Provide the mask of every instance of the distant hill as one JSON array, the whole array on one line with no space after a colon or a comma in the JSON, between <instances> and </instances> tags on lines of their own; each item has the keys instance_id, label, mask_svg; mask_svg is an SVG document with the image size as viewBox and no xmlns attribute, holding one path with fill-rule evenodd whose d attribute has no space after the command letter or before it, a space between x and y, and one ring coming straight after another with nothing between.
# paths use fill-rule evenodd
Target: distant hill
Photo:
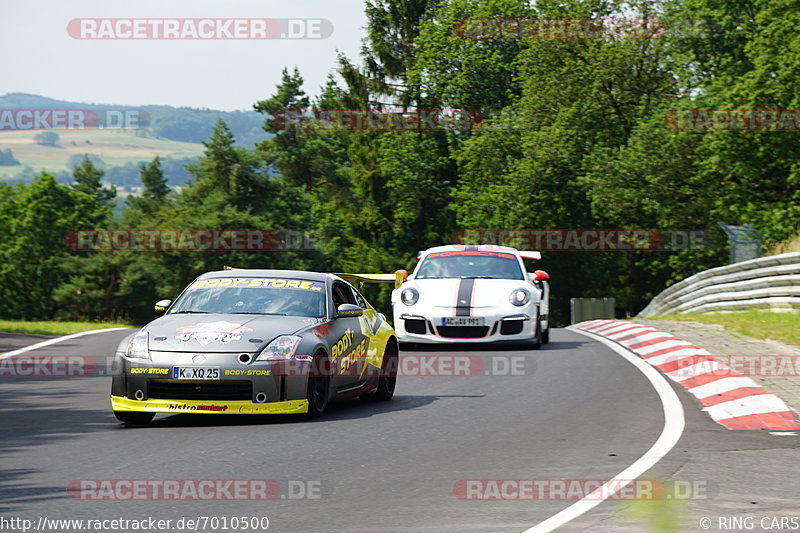
<instances>
[{"instance_id":1,"label":"distant hill","mask_svg":"<svg viewBox=\"0 0 800 533\"><path fill-rule=\"evenodd\" d=\"M271 136L262 129L265 116L254 111L222 111L207 109L183 108L161 105L132 106L64 101L26 93L9 93L0 97L0 109L83 109L99 111L106 110L134 110L143 111L149 118L148 128L155 137L191 143L200 143L211 135L215 122L221 118L226 122L236 137L237 143L250 149L257 143Z\"/></svg>"},{"instance_id":2,"label":"distant hill","mask_svg":"<svg viewBox=\"0 0 800 533\"><path fill-rule=\"evenodd\" d=\"M58 140L53 145L41 144L34 138L40 131L23 130L15 131L0 131L0 181L29 181L35 173L45 170L54 174L62 181L69 181L72 165L84 154L90 154L105 170L105 180L132 193L139 187L138 168L140 163L152 160L157 154L162 160L162 165L170 185L176 186L184 184L189 175L182 166L196 161L205 149L201 142L209 138L218 119L224 119L234 134L238 145L250 148L271 136L261 128L266 117L254 111L223 111L155 105L133 106L64 101L27 93L10 93L0 97L0 109L53 109L92 110L105 117L104 111L139 111L140 127L135 129L95 128L75 130L51 130L58 134Z\"/></svg>"}]
</instances>

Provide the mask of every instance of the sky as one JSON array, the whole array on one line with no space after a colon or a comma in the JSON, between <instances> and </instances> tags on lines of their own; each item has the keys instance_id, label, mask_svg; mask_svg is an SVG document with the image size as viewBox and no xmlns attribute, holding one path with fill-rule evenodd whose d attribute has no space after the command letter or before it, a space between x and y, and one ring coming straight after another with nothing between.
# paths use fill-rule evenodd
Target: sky
<instances>
[{"instance_id":1,"label":"sky","mask_svg":"<svg viewBox=\"0 0 800 533\"><path fill-rule=\"evenodd\" d=\"M307 94L317 94L330 72L335 74L337 49L357 61L366 22L362 0L0 0L0 63L4 71L0 81L0 95L15 92L29 93L76 102L133 105L160 104L228 110L249 110L255 102L271 96L280 80L282 68L298 66L303 77ZM74 38L93 35L91 23L99 36L102 29L101 22L84 22L82 35L79 23L67 26L74 19L230 19L324 19L329 22L296 22L293 26L298 33L303 26L314 36L315 23L332 31L327 38L281 39L135 40ZM123 33L128 26L116 25ZM210 32L211 25L200 28Z\"/></svg>"}]
</instances>

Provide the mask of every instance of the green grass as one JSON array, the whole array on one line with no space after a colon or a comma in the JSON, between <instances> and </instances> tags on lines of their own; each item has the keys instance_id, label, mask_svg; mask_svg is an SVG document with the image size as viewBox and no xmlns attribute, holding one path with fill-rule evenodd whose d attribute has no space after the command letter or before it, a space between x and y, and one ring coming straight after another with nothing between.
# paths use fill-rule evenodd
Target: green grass
<instances>
[{"instance_id":1,"label":"green grass","mask_svg":"<svg viewBox=\"0 0 800 533\"><path fill-rule=\"evenodd\" d=\"M766 255L776 255L785 253L796 252L800 252L800 233L799 233L767 250Z\"/></svg>"},{"instance_id":2,"label":"green grass","mask_svg":"<svg viewBox=\"0 0 800 533\"><path fill-rule=\"evenodd\" d=\"M31 166L36 174L42 170L53 172L69 170L67 164L70 157L76 154L90 153L100 156L108 167L130 163L149 162L155 155L177 158L201 156L205 148L202 144L176 141L168 139L136 136L133 132L109 129L90 129L88 130L66 130L58 131L59 139L56 146L45 146L37 144L34 138L38 131L0 131L0 149L10 148L21 165L0 167L0 180L14 179L23 171L25 166Z\"/></svg>"},{"instance_id":3,"label":"green grass","mask_svg":"<svg viewBox=\"0 0 800 533\"><path fill-rule=\"evenodd\" d=\"M791 312L776 312L765 310L749 310L727 313L663 315L653 318L658 320L694 321L709 324L718 324L723 326L728 330L756 339L772 339L800 347L800 314Z\"/></svg>"},{"instance_id":4,"label":"green grass","mask_svg":"<svg viewBox=\"0 0 800 533\"><path fill-rule=\"evenodd\" d=\"M0 332L24 334L64 335L97 329L120 327L135 327L130 324L119 322L89 322L25 321L0 320Z\"/></svg>"}]
</instances>

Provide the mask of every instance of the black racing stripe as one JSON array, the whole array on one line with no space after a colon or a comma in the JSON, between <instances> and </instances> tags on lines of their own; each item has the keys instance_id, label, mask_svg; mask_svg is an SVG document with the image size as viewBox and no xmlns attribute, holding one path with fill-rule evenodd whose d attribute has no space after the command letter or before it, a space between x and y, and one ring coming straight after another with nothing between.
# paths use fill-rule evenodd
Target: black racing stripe
<instances>
[{"instance_id":1,"label":"black racing stripe","mask_svg":"<svg viewBox=\"0 0 800 533\"><path fill-rule=\"evenodd\" d=\"M456 303L456 316L470 316L473 292L475 280L474 278L467 278L461 280L459 285Z\"/></svg>"}]
</instances>

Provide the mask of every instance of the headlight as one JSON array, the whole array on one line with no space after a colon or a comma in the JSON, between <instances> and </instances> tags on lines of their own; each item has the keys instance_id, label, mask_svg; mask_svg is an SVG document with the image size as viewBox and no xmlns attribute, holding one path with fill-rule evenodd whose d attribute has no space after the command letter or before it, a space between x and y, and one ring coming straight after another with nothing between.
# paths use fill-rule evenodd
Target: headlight
<instances>
[{"instance_id":1,"label":"headlight","mask_svg":"<svg viewBox=\"0 0 800 533\"><path fill-rule=\"evenodd\" d=\"M523 288L520 288L513 291L510 296L510 301L513 305L518 306L522 306L526 304L530 301L531 295L529 291Z\"/></svg>"},{"instance_id":2,"label":"headlight","mask_svg":"<svg viewBox=\"0 0 800 533\"><path fill-rule=\"evenodd\" d=\"M259 361L265 361L284 360L293 356L298 345L302 338L294 335L283 335L278 337L268 344L255 359Z\"/></svg>"},{"instance_id":3,"label":"headlight","mask_svg":"<svg viewBox=\"0 0 800 533\"><path fill-rule=\"evenodd\" d=\"M139 332L130 340L126 350L125 355L130 358L135 358L150 359L149 348L149 336L148 332Z\"/></svg>"},{"instance_id":4,"label":"headlight","mask_svg":"<svg viewBox=\"0 0 800 533\"><path fill-rule=\"evenodd\" d=\"M413 288L405 288L401 293L401 300L405 305L410 306L416 304L419 298L419 294L417 290Z\"/></svg>"}]
</instances>

